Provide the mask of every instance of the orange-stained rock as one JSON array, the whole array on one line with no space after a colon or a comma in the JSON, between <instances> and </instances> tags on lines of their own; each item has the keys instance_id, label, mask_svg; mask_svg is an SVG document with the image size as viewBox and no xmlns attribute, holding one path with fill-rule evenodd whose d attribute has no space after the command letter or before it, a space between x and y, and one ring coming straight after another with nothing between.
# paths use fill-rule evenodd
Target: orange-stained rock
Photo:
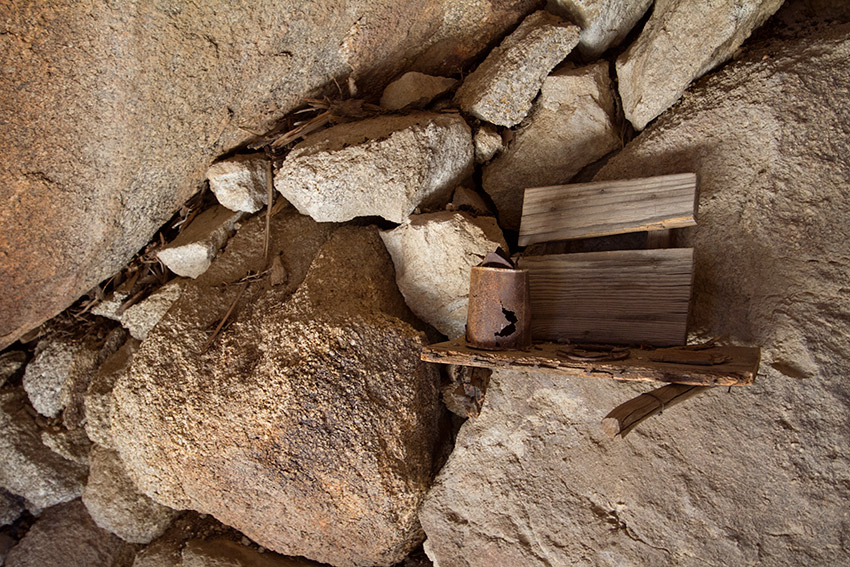
<instances>
[{"instance_id":1,"label":"orange-stained rock","mask_svg":"<svg viewBox=\"0 0 850 567\"><path fill-rule=\"evenodd\" d=\"M468 3L457 0L404 1L400 3L301 1L222 2L138 4L124 0L106 3L41 3L13 0L0 9L0 211L0 349L55 314L125 264L198 187L208 166L217 156L252 138L251 132L264 132L309 95L339 94L334 80L344 87L351 76L361 92L377 92L405 67L422 72L453 74L538 4L531 0Z\"/></svg>"}]
</instances>

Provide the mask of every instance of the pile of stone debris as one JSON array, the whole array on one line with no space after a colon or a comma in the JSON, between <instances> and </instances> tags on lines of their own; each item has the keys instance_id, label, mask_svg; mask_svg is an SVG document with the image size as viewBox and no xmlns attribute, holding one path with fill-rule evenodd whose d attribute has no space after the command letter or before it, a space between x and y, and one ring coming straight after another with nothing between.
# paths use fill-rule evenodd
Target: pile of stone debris
<instances>
[{"instance_id":1,"label":"pile of stone debris","mask_svg":"<svg viewBox=\"0 0 850 567\"><path fill-rule=\"evenodd\" d=\"M781 1L679 2L603 2L556 1L527 17L463 79L407 72L388 85L363 119L336 115L334 125L296 131L268 152L224 156L206 172L215 205L197 198L145 253L89 300L0 355L0 516L5 526L0 543L7 565L266 566L427 564L421 545L434 565L671 564L687 563L814 562L848 553L839 521L848 492L826 477L843 474L840 432L847 414L846 395L833 390L847 333L834 333L835 348L810 349L811 337L843 321L842 269L816 261L840 243L805 240L813 187L831 187L850 170L845 158L838 173L807 158L848 154L846 137L821 134L850 124L846 102L825 91L847 92L849 73L833 78L829 68L847 69L850 27L772 23L774 31L738 52L745 39L780 7ZM761 414L783 419L783 428L761 428L755 417L719 396L660 425L654 424L630 444L611 444L600 434L592 405L611 407L623 391L608 384L571 383L540 374L450 372L419 360L424 344L464 334L470 268L495 248L514 246L525 187L696 170L702 180L701 227L684 237L701 243L693 322L705 334L729 333L764 345L775 397L759 401ZM807 425L788 412L797 379L819 377L807 404L843 396L843 406ZM810 309L791 300L778 310L770 298L816 292L825 308L812 324ZM709 77L672 109L691 82L737 54L739 60ZM779 483L815 478L791 490L784 503L771 501ZM813 432L805 454L771 454L774 445L792 449ZM691 441L671 447L658 432L665 428ZM800 270L781 284L768 282L790 267ZM825 98L801 103L812 88ZM786 179L785 194L776 194L776 179ZM850 218L842 199L834 212ZM750 224L729 227L730 215ZM768 235L792 232L786 243ZM813 278L829 284L811 292Z\"/></svg>"}]
</instances>

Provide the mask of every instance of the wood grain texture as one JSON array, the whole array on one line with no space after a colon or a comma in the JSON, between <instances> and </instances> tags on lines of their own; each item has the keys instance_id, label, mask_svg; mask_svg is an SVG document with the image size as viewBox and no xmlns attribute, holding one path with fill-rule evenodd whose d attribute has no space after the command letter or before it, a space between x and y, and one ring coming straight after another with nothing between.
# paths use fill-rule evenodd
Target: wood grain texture
<instances>
[{"instance_id":1,"label":"wood grain texture","mask_svg":"<svg viewBox=\"0 0 850 567\"><path fill-rule=\"evenodd\" d=\"M613 438L617 436L624 437L643 421L709 389L711 387L679 384L669 384L631 399L615 408L602 420L601 428L609 437Z\"/></svg>"},{"instance_id":2,"label":"wood grain texture","mask_svg":"<svg viewBox=\"0 0 850 567\"><path fill-rule=\"evenodd\" d=\"M525 189L519 239L520 246L547 241L594 237L631 232L679 228L696 225L696 174L687 173L639 179L597 182Z\"/></svg>"},{"instance_id":3,"label":"wood grain texture","mask_svg":"<svg viewBox=\"0 0 850 567\"><path fill-rule=\"evenodd\" d=\"M470 348L464 338L428 346L423 349L421 359L429 362L518 371L545 371L573 377L611 379L631 381L673 383L703 386L731 386L752 384L758 371L761 349L746 347L724 346L695 349L691 347L677 347L657 349L629 348L627 358L619 360L580 361L570 357L563 344L549 343L534 344L528 351L486 351Z\"/></svg>"},{"instance_id":4,"label":"wood grain texture","mask_svg":"<svg viewBox=\"0 0 850 567\"><path fill-rule=\"evenodd\" d=\"M693 274L693 248L656 250L634 250L522 257L518 266L529 271L533 340L565 342L572 341L661 346L681 345L686 342L687 321Z\"/></svg>"}]
</instances>

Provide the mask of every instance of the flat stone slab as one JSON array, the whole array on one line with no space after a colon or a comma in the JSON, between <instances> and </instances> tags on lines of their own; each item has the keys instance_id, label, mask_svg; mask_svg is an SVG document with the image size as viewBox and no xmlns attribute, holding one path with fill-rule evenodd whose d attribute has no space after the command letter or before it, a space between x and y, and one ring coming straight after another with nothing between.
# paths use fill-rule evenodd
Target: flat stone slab
<instances>
[{"instance_id":1,"label":"flat stone slab","mask_svg":"<svg viewBox=\"0 0 850 567\"><path fill-rule=\"evenodd\" d=\"M482 120L498 125L511 127L521 122L528 112L546 76L569 54L579 41L579 28L548 12L538 11L528 16L511 35L492 51L478 68L465 79L455 96L455 101L462 110Z\"/></svg>"},{"instance_id":2,"label":"flat stone slab","mask_svg":"<svg viewBox=\"0 0 850 567\"><path fill-rule=\"evenodd\" d=\"M457 185L472 172L474 151L471 130L460 116L448 114L416 113L406 116L382 116L353 123L341 124L309 136L291 151L275 176L275 188L301 212L320 222L347 221L360 216L379 216L396 223L401 223L419 206L434 206L443 204Z\"/></svg>"}]
</instances>

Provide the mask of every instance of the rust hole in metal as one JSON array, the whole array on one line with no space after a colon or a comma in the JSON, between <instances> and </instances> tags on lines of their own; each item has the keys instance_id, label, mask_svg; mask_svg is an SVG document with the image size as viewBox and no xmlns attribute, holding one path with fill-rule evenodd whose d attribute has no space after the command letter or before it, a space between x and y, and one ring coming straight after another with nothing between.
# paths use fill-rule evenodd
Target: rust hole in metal
<instances>
[{"instance_id":1,"label":"rust hole in metal","mask_svg":"<svg viewBox=\"0 0 850 567\"><path fill-rule=\"evenodd\" d=\"M516 324L518 320L514 312L503 307L502 306L502 311L505 318L509 323L499 331L495 333L495 336L502 337L506 337L511 335L516 332Z\"/></svg>"}]
</instances>

